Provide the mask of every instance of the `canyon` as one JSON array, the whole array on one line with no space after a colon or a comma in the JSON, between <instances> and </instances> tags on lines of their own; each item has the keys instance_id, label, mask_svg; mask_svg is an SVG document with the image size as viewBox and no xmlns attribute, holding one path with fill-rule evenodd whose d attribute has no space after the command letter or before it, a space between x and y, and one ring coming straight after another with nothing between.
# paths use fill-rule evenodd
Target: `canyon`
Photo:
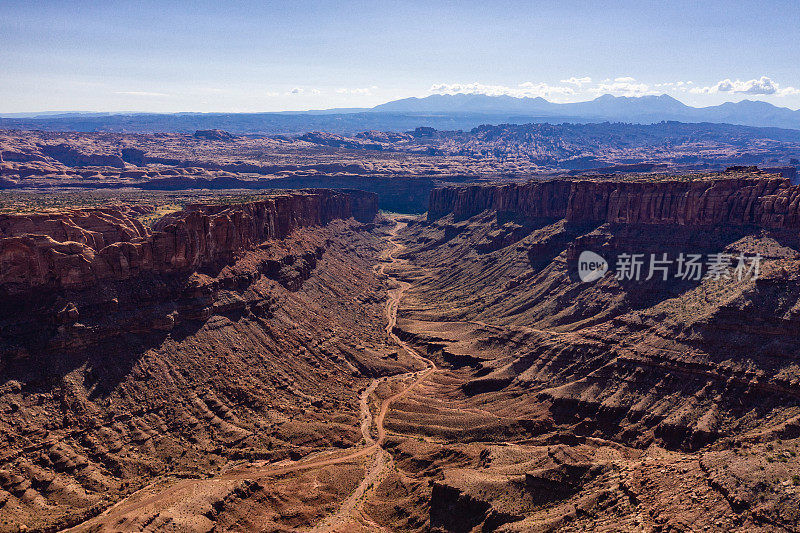
<instances>
[{"instance_id":1,"label":"canyon","mask_svg":"<svg viewBox=\"0 0 800 533\"><path fill-rule=\"evenodd\" d=\"M422 216L379 213L379 196L363 191L316 189L175 196L114 195L119 204L20 209L0 216L0 425L0 531L155 531L661 531L677 530L766 531L798 529L800 414L800 188L780 174L745 168L680 175L625 173L436 187ZM577 257L586 249L610 259L626 254L721 254L761 258L758 275L625 279L612 259L609 273L589 283L577 278Z\"/></svg>"},{"instance_id":2,"label":"canyon","mask_svg":"<svg viewBox=\"0 0 800 533\"><path fill-rule=\"evenodd\" d=\"M727 2L722 10L706 2L312 2L4 2L0 11L0 533L800 533L800 93L799 2Z\"/></svg>"},{"instance_id":3,"label":"canyon","mask_svg":"<svg viewBox=\"0 0 800 533\"><path fill-rule=\"evenodd\" d=\"M450 531L625 530L796 530L796 447L798 443L798 329L800 314L797 188L778 176L726 175L665 179L643 176L622 181L583 180L438 189L432 195L428 218L410 225L405 237L407 268L400 274L411 286L398 313L401 336L448 369L429 382L428 394L418 393L396 408L389 427L431 438L423 450L399 443L409 466L425 457L462 455L456 461L442 461L429 496L431 524ZM590 249L607 258L627 254L760 254L762 269L758 279L714 278L627 279L610 273L589 284L575 276L578 254Z\"/></svg>"}]
</instances>

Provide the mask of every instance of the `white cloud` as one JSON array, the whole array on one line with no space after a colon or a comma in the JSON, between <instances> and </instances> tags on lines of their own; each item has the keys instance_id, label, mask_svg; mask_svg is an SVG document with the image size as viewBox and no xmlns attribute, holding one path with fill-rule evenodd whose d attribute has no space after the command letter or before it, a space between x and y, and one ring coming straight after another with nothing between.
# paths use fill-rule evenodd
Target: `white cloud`
<instances>
[{"instance_id":1,"label":"white cloud","mask_svg":"<svg viewBox=\"0 0 800 533\"><path fill-rule=\"evenodd\" d=\"M539 96L543 97L558 96L568 96L575 95L576 91L572 88L563 86L551 86L543 82L537 83L525 82L520 84L520 86L525 93L529 96Z\"/></svg>"},{"instance_id":2,"label":"white cloud","mask_svg":"<svg viewBox=\"0 0 800 533\"><path fill-rule=\"evenodd\" d=\"M560 82L580 87L583 85L588 84L592 81L590 77L581 77L579 78L574 76L567 79L560 80Z\"/></svg>"},{"instance_id":3,"label":"white cloud","mask_svg":"<svg viewBox=\"0 0 800 533\"><path fill-rule=\"evenodd\" d=\"M312 88L294 87L287 92L286 95L294 95L309 94L316 95L323 94L321 90L316 88Z\"/></svg>"},{"instance_id":4,"label":"white cloud","mask_svg":"<svg viewBox=\"0 0 800 533\"><path fill-rule=\"evenodd\" d=\"M613 81L607 80L588 90L596 94L610 94L618 96L625 96L636 97L640 96L658 94L658 92L651 89L647 84L639 82L634 77L616 77Z\"/></svg>"},{"instance_id":5,"label":"white cloud","mask_svg":"<svg viewBox=\"0 0 800 533\"><path fill-rule=\"evenodd\" d=\"M371 95L373 90L377 89L377 86L370 86L372 87L356 88L340 88L335 91L339 94L364 95Z\"/></svg>"},{"instance_id":6,"label":"white cloud","mask_svg":"<svg viewBox=\"0 0 800 533\"><path fill-rule=\"evenodd\" d=\"M691 93L702 94L709 94L730 93L754 95L764 95L789 96L800 95L800 89L790 86L781 88L779 84L765 75L760 78L743 81L738 79L734 81L728 78L722 80L711 86L699 87L695 87L691 89Z\"/></svg>"},{"instance_id":7,"label":"white cloud","mask_svg":"<svg viewBox=\"0 0 800 533\"><path fill-rule=\"evenodd\" d=\"M689 91L694 82L691 81L678 81L674 82L670 82L656 83L652 85L659 90L664 91L669 91L685 93Z\"/></svg>"},{"instance_id":8,"label":"white cloud","mask_svg":"<svg viewBox=\"0 0 800 533\"><path fill-rule=\"evenodd\" d=\"M143 91L118 91L113 94L132 96L149 97L166 97L170 95L164 93Z\"/></svg>"},{"instance_id":9,"label":"white cloud","mask_svg":"<svg viewBox=\"0 0 800 533\"><path fill-rule=\"evenodd\" d=\"M522 83L515 87L499 85L488 85L475 82L474 83L464 84L455 83L449 84L435 84L430 88L430 92L437 94L481 94L491 96L536 97L550 98L557 99L560 97L577 95L577 93L574 88L562 86L551 86L543 82L538 83L528 82Z\"/></svg>"},{"instance_id":10,"label":"white cloud","mask_svg":"<svg viewBox=\"0 0 800 533\"><path fill-rule=\"evenodd\" d=\"M541 97L553 102L564 102L586 100L600 95L609 94L616 96L640 97L667 93L679 97L694 94L704 94L721 96L739 94L760 96L793 97L800 96L800 89L792 86L783 86L765 76L760 78L746 81L725 79L712 86L704 87L691 80L664 81L657 83L645 83L630 75L595 81L588 77L573 77L562 79L558 85L551 85L546 82L535 82L529 81L513 85L495 85L476 82L470 83L441 83L432 85L428 91L433 94L478 94L492 96ZM340 89L336 91L345 94L360 94L358 89Z\"/></svg>"}]
</instances>

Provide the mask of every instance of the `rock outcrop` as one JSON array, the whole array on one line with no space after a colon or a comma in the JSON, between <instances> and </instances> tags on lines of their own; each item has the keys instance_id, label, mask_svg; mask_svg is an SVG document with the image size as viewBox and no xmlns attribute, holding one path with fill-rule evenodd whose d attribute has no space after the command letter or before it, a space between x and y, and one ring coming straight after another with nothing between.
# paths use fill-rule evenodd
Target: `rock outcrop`
<instances>
[{"instance_id":1,"label":"rock outcrop","mask_svg":"<svg viewBox=\"0 0 800 533\"><path fill-rule=\"evenodd\" d=\"M714 179L647 181L574 181L558 180L489 186L447 187L433 191L430 197L428 219L434 220L452 212L457 219L465 219L486 210L492 210L526 218L562 218L570 222L599 222L651 224L673 224L689 226L703 226L719 224L740 225L756 225L768 228L800 228L800 187L790 185L788 180L772 176L748 176Z\"/></svg>"},{"instance_id":2,"label":"rock outcrop","mask_svg":"<svg viewBox=\"0 0 800 533\"><path fill-rule=\"evenodd\" d=\"M135 219L113 210L71 211L58 215L3 217L0 222L0 287L11 294L35 287L79 288L91 285L100 280L125 280L144 273L171 273L224 264L231 261L240 253L268 239L284 237L299 227L326 224L332 220L353 217L362 222L370 222L377 214L377 195L357 191L343 193L325 190L276 195L259 201L236 205L195 205L161 219L151 234Z\"/></svg>"},{"instance_id":3,"label":"rock outcrop","mask_svg":"<svg viewBox=\"0 0 800 533\"><path fill-rule=\"evenodd\" d=\"M60 144L58 145L45 145L41 146L41 152L45 155L50 157L68 166L103 166L121 168L125 168L125 162L120 155L115 153L109 154L86 153L76 148L66 144Z\"/></svg>"},{"instance_id":4,"label":"rock outcrop","mask_svg":"<svg viewBox=\"0 0 800 533\"><path fill-rule=\"evenodd\" d=\"M228 132L223 130L217 129L212 129L208 130L197 130L194 134L194 138L215 141L229 141L234 140L235 136Z\"/></svg>"}]
</instances>

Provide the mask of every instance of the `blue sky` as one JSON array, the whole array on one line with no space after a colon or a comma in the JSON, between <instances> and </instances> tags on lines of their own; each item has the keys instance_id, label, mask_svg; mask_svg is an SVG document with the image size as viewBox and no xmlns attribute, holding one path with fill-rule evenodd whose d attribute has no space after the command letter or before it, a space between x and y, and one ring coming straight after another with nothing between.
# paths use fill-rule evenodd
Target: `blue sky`
<instances>
[{"instance_id":1,"label":"blue sky","mask_svg":"<svg viewBox=\"0 0 800 533\"><path fill-rule=\"evenodd\" d=\"M619 95L670 94L691 105L710 105L730 100L759 99L795 109L800 108L800 1L781 1L564 1L542 2L498 1L423 2L414 0L395 1L157 2L72 2L0 1L0 112L55 110L137 111L268 111L370 106L397 98L459 92L540 96L556 101L584 101L606 92Z\"/></svg>"}]
</instances>

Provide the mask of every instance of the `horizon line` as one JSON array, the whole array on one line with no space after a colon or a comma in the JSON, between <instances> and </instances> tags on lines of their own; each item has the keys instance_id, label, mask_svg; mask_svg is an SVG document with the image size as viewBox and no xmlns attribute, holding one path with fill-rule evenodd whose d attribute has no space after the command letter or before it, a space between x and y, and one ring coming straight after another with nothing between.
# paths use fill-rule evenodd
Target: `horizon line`
<instances>
[{"instance_id":1,"label":"horizon line","mask_svg":"<svg viewBox=\"0 0 800 533\"><path fill-rule=\"evenodd\" d=\"M714 108L727 104L735 104L743 102L761 103L769 105L777 109L786 109L790 111L800 111L787 106L781 106L759 99L743 98L739 100L727 100L719 104L704 106L694 106L666 93L641 95L637 96L615 95L608 92L591 99L571 102L555 102L541 96L492 95L481 93L465 93L436 93L425 96L412 96L395 99L370 107L341 107L298 109L291 109L271 111L139 111L65 110L19 111L0 111L0 118L13 119L35 119L37 115L99 114L118 115L135 115L139 114L162 115L192 114L201 115L224 114L281 114L325 112L331 114L330 111L343 110L342 114L354 114L373 110L385 104L413 99L420 100L435 96L479 96L489 98L509 98L519 100L542 100L552 105L563 106L593 102L606 97L618 99L636 100L646 98L659 98L666 97L692 109L703 109ZM471 112L467 111L462 114L491 114L496 112L491 113L476 111ZM459 114L458 112L442 111L446 114ZM414 112L395 112L399 114L406 114ZM8 116L10 115L32 115L30 116ZM503 110L495 113L504 114Z\"/></svg>"}]
</instances>

